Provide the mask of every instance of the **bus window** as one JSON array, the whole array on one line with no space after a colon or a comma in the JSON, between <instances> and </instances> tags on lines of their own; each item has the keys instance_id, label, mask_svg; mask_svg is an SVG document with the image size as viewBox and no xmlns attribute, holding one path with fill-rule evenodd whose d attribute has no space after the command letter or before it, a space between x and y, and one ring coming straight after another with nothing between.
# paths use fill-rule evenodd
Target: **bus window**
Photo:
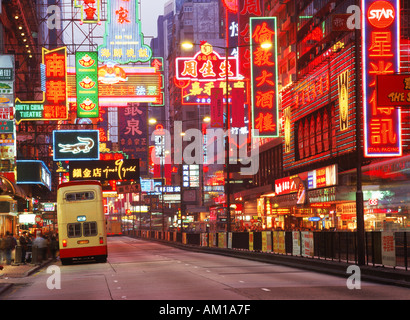
<instances>
[{"instance_id":1,"label":"bus window","mask_svg":"<svg viewBox=\"0 0 410 320\"><path fill-rule=\"evenodd\" d=\"M96 236L97 234L97 223L95 222L84 222L83 225L83 235L86 236Z\"/></svg>"},{"instance_id":2,"label":"bus window","mask_svg":"<svg viewBox=\"0 0 410 320\"><path fill-rule=\"evenodd\" d=\"M87 191L89 192L81 192L69 193L65 194L65 200L68 201L73 201L88 200L92 200L96 197L95 196L94 192Z\"/></svg>"},{"instance_id":3,"label":"bus window","mask_svg":"<svg viewBox=\"0 0 410 320\"><path fill-rule=\"evenodd\" d=\"M81 224L79 223L69 223L71 224L67 224L67 233L68 237L72 238L75 237L81 237Z\"/></svg>"}]
</instances>

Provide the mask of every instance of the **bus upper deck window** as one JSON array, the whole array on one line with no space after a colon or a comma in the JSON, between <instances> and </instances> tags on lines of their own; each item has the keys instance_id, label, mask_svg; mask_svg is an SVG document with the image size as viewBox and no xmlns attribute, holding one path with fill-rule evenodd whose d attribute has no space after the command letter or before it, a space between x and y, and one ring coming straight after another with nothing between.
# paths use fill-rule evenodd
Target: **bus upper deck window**
<instances>
[{"instance_id":1,"label":"bus upper deck window","mask_svg":"<svg viewBox=\"0 0 410 320\"><path fill-rule=\"evenodd\" d=\"M95 197L95 195L93 191L87 191L85 192L75 192L67 193L65 196L66 201L74 201L89 200L93 200Z\"/></svg>"}]
</instances>

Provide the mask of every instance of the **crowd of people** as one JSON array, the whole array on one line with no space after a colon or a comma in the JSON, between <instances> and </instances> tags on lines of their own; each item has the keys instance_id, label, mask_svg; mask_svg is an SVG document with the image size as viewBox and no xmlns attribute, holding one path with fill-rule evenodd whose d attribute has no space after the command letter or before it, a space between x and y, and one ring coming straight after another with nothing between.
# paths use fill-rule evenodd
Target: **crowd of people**
<instances>
[{"instance_id":1,"label":"crowd of people","mask_svg":"<svg viewBox=\"0 0 410 320\"><path fill-rule=\"evenodd\" d=\"M31 263L33 258L33 247L36 247L37 251L37 262L41 262L49 257L56 259L59 246L58 243L58 235L54 234L42 234L41 232L37 232L36 236L25 231L21 233L20 237L16 238L13 234L7 231L5 235L1 235L0 240L0 266L5 262L6 265L11 265L13 260L13 256L16 256L16 248L20 246L21 254L21 264Z\"/></svg>"}]
</instances>

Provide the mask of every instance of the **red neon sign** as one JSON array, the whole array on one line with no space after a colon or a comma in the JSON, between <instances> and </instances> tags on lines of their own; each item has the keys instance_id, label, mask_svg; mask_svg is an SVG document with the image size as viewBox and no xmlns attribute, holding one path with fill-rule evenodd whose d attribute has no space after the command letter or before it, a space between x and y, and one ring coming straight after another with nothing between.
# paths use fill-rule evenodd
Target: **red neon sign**
<instances>
[{"instance_id":1,"label":"red neon sign","mask_svg":"<svg viewBox=\"0 0 410 320\"><path fill-rule=\"evenodd\" d=\"M366 157L401 156L402 152L401 125L401 118L400 109L395 108L393 104L381 106L377 104L376 80L378 76L391 75L399 72L399 50L400 30L399 15L396 14L398 8L400 8L398 0L375 1L363 1L363 19L364 23L363 34L363 80L364 126L364 152Z\"/></svg>"},{"instance_id":2,"label":"red neon sign","mask_svg":"<svg viewBox=\"0 0 410 320\"><path fill-rule=\"evenodd\" d=\"M252 102L252 120L253 124L252 128L259 130L259 137L275 137L279 135L278 123L277 67L276 38L276 17L265 17L263 18L250 18L252 42L256 44L251 46ZM260 48L260 44L269 40L273 45L268 49Z\"/></svg>"},{"instance_id":3,"label":"red neon sign","mask_svg":"<svg viewBox=\"0 0 410 320\"><path fill-rule=\"evenodd\" d=\"M225 80L228 72L228 78L237 78L238 74L237 65L238 65L236 57L228 57L228 62L226 66L226 58L222 58L217 52L215 52L210 44L206 43L201 45L201 51L197 53L194 57L182 57L176 58L176 80L195 80L200 81L221 80Z\"/></svg>"}]
</instances>

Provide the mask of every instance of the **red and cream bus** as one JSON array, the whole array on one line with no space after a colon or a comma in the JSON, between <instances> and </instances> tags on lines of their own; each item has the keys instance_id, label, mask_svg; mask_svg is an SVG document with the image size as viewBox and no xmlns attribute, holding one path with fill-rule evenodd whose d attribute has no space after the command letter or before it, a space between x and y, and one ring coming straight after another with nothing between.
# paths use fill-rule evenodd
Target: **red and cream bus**
<instances>
[{"instance_id":1,"label":"red and cream bus","mask_svg":"<svg viewBox=\"0 0 410 320\"><path fill-rule=\"evenodd\" d=\"M99 181L75 181L60 184L57 193L57 218L59 234L60 257L62 264L66 264L78 261L89 261L106 262L107 256L106 222L105 222L102 191L102 187Z\"/></svg>"}]
</instances>

